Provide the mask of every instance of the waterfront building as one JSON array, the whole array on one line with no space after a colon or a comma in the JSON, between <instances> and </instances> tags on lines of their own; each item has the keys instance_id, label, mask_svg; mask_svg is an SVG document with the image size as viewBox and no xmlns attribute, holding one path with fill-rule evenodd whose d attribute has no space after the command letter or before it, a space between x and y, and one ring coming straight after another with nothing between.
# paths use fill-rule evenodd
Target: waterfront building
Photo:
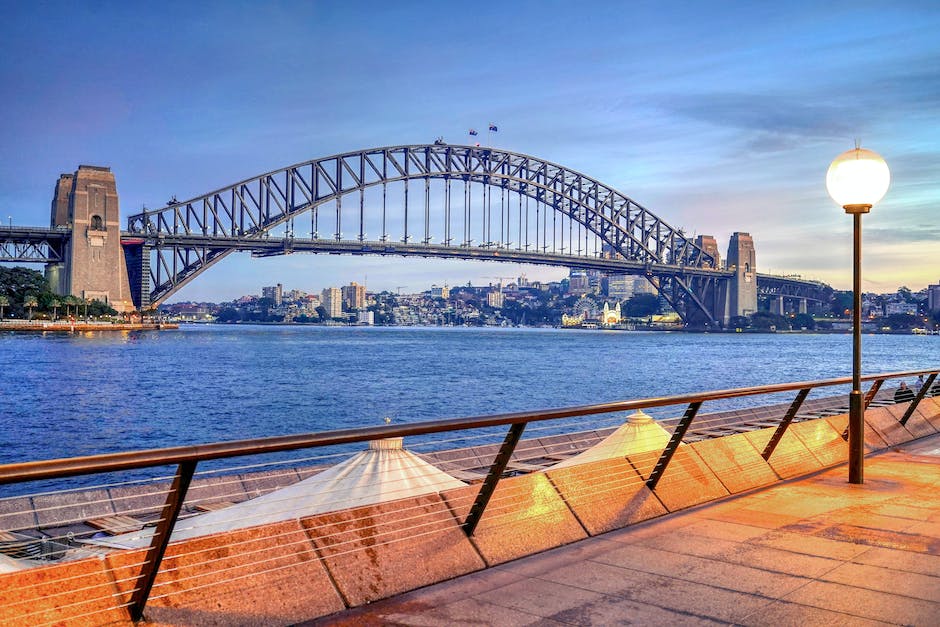
<instances>
[{"instance_id":1,"label":"waterfront building","mask_svg":"<svg viewBox=\"0 0 940 627\"><path fill-rule=\"evenodd\" d=\"M911 303L904 301L890 301L885 304L885 315L896 315L900 314L917 315L918 311L917 303Z\"/></svg>"},{"instance_id":2,"label":"waterfront building","mask_svg":"<svg viewBox=\"0 0 940 627\"><path fill-rule=\"evenodd\" d=\"M431 297L436 298L448 299L450 294L450 289L446 284L441 287L432 284L431 291Z\"/></svg>"},{"instance_id":3,"label":"waterfront building","mask_svg":"<svg viewBox=\"0 0 940 627\"><path fill-rule=\"evenodd\" d=\"M574 315L562 314L562 327L578 327L583 323L584 319L584 315Z\"/></svg>"},{"instance_id":4,"label":"waterfront building","mask_svg":"<svg viewBox=\"0 0 940 627\"><path fill-rule=\"evenodd\" d=\"M362 325L374 326L374 312L366 310L361 310L357 312L357 322Z\"/></svg>"},{"instance_id":5,"label":"waterfront building","mask_svg":"<svg viewBox=\"0 0 940 627\"><path fill-rule=\"evenodd\" d=\"M349 285L342 288L342 301L344 306L347 311L357 310L365 306L365 297L366 289L364 285L360 285L352 281Z\"/></svg>"},{"instance_id":6,"label":"waterfront building","mask_svg":"<svg viewBox=\"0 0 940 627\"><path fill-rule=\"evenodd\" d=\"M321 295L321 304L327 310L327 315L331 318L337 318L342 316L342 298L341 289L334 287L329 287L322 290Z\"/></svg>"},{"instance_id":7,"label":"waterfront building","mask_svg":"<svg viewBox=\"0 0 940 627\"><path fill-rule=\"evenodd\" d=\"M283 301L283 285L279 283L275 286L268 286L262 287L262 298L271 298L274 302L275 306L280 306Z\"/></svg>"},{"instance_id":8,"label":"waterfront building","mask_svg":"<svg viewBox=\"0 0 940 627\"><path fill-rule=\"evenodd\" d=\"M621 323L621 306L619 302L617 302L615 308L611 309L608 303L605 301L602 313L601 321L604 326L613 326Z\"/></svg>"}]
</instances>

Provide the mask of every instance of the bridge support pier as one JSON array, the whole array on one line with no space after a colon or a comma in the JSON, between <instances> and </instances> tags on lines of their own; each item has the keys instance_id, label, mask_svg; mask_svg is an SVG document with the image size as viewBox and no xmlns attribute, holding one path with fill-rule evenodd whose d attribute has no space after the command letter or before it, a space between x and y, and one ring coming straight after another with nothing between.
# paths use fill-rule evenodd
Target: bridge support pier
<instances>
[{"instance_id":1,"label":"bridge support pier","mask_svg":"<svg viewBox=\"0 0 940 627\"><path fill-rule=\"evenodd\" d=\"M801 298L799 301L799 309L797 313L804 314L808 313L808 302L806 298Z\"/></svg>"},{"instance_id":2,"label":"bridge support pier","mask_svg":"<svg viewBox=\"0 0 940 627\"><path fill-rule=\"evenodd\" d=\"M47 279L52 290L61 295L71 295L82 299L103 301L119 312L134 310L121 239L119 204L114 175L107 167L81 165L74 174L62 174L58 180L52 204L51 223L52 227L70 227L73 233L64 253L64 263L47 266Z\"/></svg>"}]
</instances>

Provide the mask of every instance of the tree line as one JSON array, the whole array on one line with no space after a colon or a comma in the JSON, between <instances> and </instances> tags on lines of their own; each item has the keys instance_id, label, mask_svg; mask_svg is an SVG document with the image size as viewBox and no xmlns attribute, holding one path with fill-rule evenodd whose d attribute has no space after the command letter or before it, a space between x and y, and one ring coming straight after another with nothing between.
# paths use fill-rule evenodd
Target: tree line
<instances>
[{"instance_id":1,"label":"tree line","mask_svg":"<svg viewBox=\"0 0 940 627\"><path fill-rule=\"evenodd\" d=\"M116 311L107 304L97 300L86 301L74 296L60 296L51 291L42 272L18 266L10 268L0 267L0 320L6 318L29 319L37 317L56 319L62 316L94 316L117 315Z\"/></svg>"}]
</instances>

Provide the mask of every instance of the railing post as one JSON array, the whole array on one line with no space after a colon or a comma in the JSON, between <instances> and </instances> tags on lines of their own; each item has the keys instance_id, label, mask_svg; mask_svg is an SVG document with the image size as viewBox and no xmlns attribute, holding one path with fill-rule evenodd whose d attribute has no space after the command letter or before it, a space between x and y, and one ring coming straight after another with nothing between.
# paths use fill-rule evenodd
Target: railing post
<instances>
[{"instance_id":1,"label":"railing post","mask_svg":"<svg viewBox=\"0 0 940 627\"><path fill-rule=\"evenodd\" d=\"M494 492L499 480L507 465L515 448L519 441L527 423L514 423L510 428L479 491L463 525L464 531L468 537L473 534L491 497Z\"/></svg>"},{"instance_id":2,"label":"railing post","mask_svg":"<svg viewBox=\"0 0 940 627\"><path fill-rule=\"evenodd\" d=\"M886 379L876 379L873 383L869 390L865 395L863 401L863 412L867 410L870 404L874 399ZM848 425L844 430L841 437L844 441L848 441L849 435Z\"/></svg>"},{"instance_id":3,"label":"railing post","mask_svg":"<svg viewBox=\"0 0 940 627\"><path fill-rule=\"evenodd\" d=\"M937 377L937 373L932 373L921 387L914 399L903 416L899 421L902 426L905 425L915 410L932 386L934 381Z\"/></svg>"},{"instance_id":4,"label":"railing post","mask_svg":"<svg viewBox=\"0 0 940 627\"><path fill-rule=\"evenodd\" d=\"M871 402L872 402L879 391L885 380L886 379L876 379L869 390L866 394L864 398L863 408L867 410Z\"/></svg>"},{"instance_id":5,"label":"railing post","mask_svg":"<svg viewBox=\"0 0 940 627\"><path fill-rule=\"evenodd\" d=\"M703 403L700 401L690 403L685 413L676 427L670 439L653 469L646 483L650 490L656 489L655 488L685 435L691 423Z\"/></svg>"},{"instance_id":6,"label":"railing post","mask_svg":"<svg viewBox=\"0 0 940 627\"><path fill-rule=\"evenodd\" d=\"M145 606L175 525L196 467L196 461L186 461L179 464L151 542L147 552L130 601L130 612L132 620L136 622L142 619Z\"/></svg>"},{"instance_id":7,"label":"railing post","mask_svg":"<svg viewBox=\"0 0 940 627\"><path fill-rule=\"evenodd\" d=\"M788 410L786 414L771 437L761 455L765 461L769 459L782 438L785 432L802 405L810 390L808 387L800 390Z\"/></svg>"}]
</instances>

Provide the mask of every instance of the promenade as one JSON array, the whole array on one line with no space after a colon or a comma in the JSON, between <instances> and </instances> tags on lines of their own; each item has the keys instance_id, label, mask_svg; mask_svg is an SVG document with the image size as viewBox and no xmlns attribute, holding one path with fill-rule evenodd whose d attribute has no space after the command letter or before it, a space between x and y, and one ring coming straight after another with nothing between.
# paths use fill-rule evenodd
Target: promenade
<instances>
[{"instance_id":1,"label":"promenade","mask_svg":"<svg viewBox=\"0 0 940 627\"><path fill-rule=\"evenodd\" d=\"M940 437L940 433L866 458L865 485L848 485L845 464L810 475L689 509L321 619L313 625L595 625L610 624L873 625L880 624L935 625L940 621Z\"/></svg>"}]
</instances>

